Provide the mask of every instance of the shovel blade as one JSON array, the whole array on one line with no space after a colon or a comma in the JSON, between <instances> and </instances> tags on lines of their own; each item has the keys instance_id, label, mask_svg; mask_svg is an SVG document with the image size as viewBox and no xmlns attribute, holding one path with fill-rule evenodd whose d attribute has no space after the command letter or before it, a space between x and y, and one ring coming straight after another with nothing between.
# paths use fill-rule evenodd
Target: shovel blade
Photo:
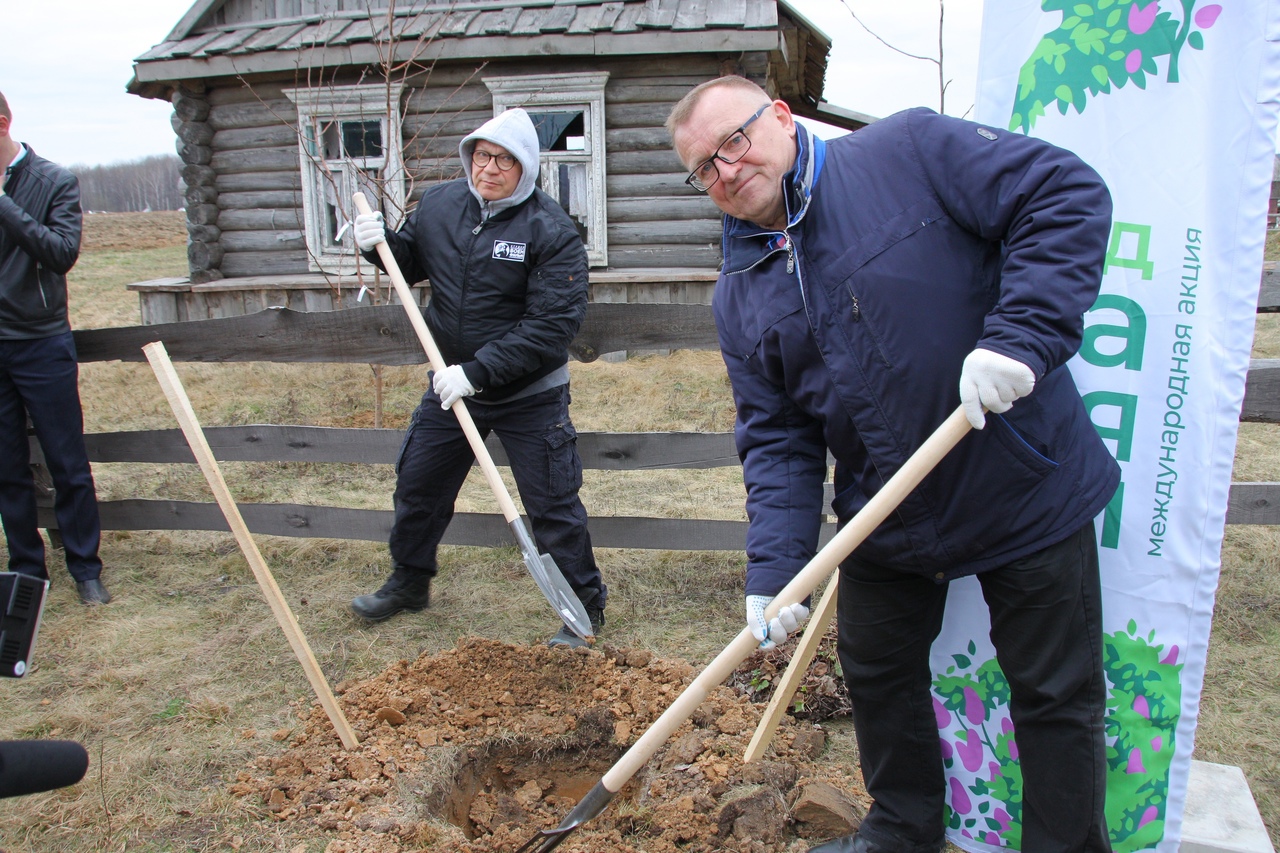
<instances>
[{"instance_id":1,"label":"shovel blade","mask_svg":"<svg viewBox=\"0 0 1280 853\"><path fill-rule=\"evenodd\" d=\"M565 625L579 637L589 642L593 641L594 635L588 614L552 557L547 554L539 554L535 544L518 517L510 525L520 546L526 567L537 585Z\"/></svg>"}]
</instances>

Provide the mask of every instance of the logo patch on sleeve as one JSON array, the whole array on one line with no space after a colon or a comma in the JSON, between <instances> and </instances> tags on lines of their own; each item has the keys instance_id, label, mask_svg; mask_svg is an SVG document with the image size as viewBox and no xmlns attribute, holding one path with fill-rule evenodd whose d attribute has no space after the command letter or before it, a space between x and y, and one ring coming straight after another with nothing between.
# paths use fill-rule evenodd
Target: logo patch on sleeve
<instances>
[{"instance_id":1,"label":"logo patch on sleeve","mask_svg":"<svg viewBox=\"0 0 1280 853\"><path fill-rule=\"evenodd\" d=\"M526 255L526 244L499 240L495 240L493 246L492 259L506 260L516 262L524 262Z\"/></svg>"}]
</instances>

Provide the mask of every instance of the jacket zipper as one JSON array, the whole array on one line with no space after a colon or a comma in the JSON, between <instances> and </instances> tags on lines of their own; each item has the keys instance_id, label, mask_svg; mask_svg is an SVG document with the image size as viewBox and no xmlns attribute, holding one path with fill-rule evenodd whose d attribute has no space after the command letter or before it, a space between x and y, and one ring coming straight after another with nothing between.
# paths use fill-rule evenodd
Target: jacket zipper
<instances>
[{"instance_id":1,"label":"jacket zipper","mask_svg":"<svg viewBox=\"0 0 1280 853\"><path fill-rule=\"evenodd\" d=\"M37 262L36 271L37 285L42 299L43 307L47 309L49 305L43 285L43 265Z\"/></svg>"},{"instance_id":2,"label":"jacket zipper","mask_svg":"<svg viewBox=\"0 0 1280 853\"><path fill-rule=\"evenodd\" d=\"M473 240L472 244L466 255L461 277L462 285L458 307L457 340L461 343L464 339L465 316L466 312L465 307L468 295L469 285L469 269L475 253L475 246L478 241ZM487 221L482 214L482 219L470 232L475 236L479 236Z\"/></svg>"}]
</instances>

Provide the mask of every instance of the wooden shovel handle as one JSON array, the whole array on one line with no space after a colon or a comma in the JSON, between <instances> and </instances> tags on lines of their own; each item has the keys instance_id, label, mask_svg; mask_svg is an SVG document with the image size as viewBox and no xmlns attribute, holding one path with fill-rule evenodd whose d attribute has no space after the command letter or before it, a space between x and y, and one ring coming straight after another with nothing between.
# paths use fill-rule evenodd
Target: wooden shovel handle
<instances>
[{"instance_id":1,"label":"wooden shovel handle","mask_svg":"<svg viewBox=\"0 0 1280 853\"><path fill-rule=\"evenodd\" d=\"M303 668L308 680L335 729L344 748L350 750L358 746L358 740L341 710L294 616L263 557L258 549L228 488L192 406L162 342L153 342L144 346L143 350L171 407L198 464L205 476L236 540L257 580L271 610Z\"/></svg>"},{"instance_id":2,"label":"wooden shovel handle","mask_svg":"<svg viewBox=\"0 0 1280 853\"><path fill-rule=\"evenodd\" d=\"M810 561L773 600L765 612L766 621L773 618L780 607L803 601L891 513L971 428L962 408L957 408L868 502ZM748 628L744 627L734 640L719 654L604 776L601 782L608 791L616 794L633 775L638 772L706 697L712 689L725 681L758 644Z\"/></svg>"},{"instance_id":3,"label":"wooden shovel handle","mask_svg":"<svg viewBox=\"0 0 1280 853\"><path fill-rule=\"evenodd\" d=\"M520 518L519 513L468 410L460 398L451 407L460 424L481 469L499 505L504 518L509 524ZM447 366L423 318L420 310L388 244L384 241L376 246L377 252L416 333L427 355L432 369L438 372ZM363 193L355 192L352 196L353 205L360 214L370 214L372 211Z\"/></svg>"}]
</instances>

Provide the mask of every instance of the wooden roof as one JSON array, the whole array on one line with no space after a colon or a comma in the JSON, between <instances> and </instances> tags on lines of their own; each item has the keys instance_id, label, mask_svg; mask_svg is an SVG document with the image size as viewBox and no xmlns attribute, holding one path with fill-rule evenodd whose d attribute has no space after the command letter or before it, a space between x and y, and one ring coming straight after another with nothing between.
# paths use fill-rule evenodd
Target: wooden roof
<instances>
[{"instance_id":1,"label":"wooden roof","mask_svg":"<svg viewBox=\"0 0 1280 853\"><path fill-rule=\"evenodd\" d=\"M411 0L400 0L389 13L386 0L359 3L360 11L344 11L345 0L199 0L164 40L135 60L136 83L291 69L320 65L357 64L374 59L393 40L420 60L599 54L648 54L779 49L778 0ZM816 32L827 49L830 40Z\"/></svg>"},{"instance_id":2,"label":"wooden roof","mask_svg":"<svg viewBox=\"0 0 1280 853\"><path fill-rule=\"evenodd\" d=\"M127 91L145 97L168 99L177 81L386 62L389 46L395 46L392 61L481 60L507 57L605 56L762 51L775 53L786 72L774 81L796 112L855 130L873 118L827 105L822 94L831 40L783 0L358 0L197 0L164 40L137 58Z\"/></svg>"}]
</instances>

